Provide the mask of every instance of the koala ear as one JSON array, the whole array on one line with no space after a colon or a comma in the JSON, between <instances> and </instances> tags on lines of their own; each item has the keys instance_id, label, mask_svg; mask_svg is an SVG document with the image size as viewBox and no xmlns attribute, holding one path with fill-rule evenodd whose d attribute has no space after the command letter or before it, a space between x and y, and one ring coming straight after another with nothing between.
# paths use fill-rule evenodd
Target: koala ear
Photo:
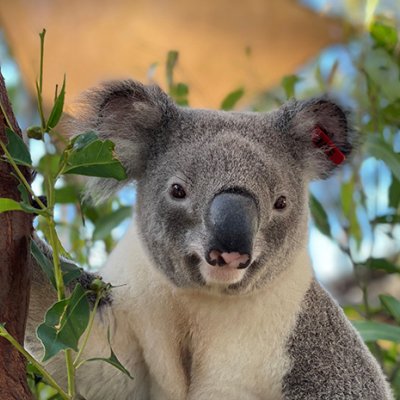
<instances>
[{"instance_id":1,"label":"koala ear","mask_svg":"<svg viewBox=\"0 0 400 400\"><path fill-rule=\"evenodd\" d=\"M78 106L78 115L71 120L70 127L75 134L91 131L95 131L101 139L109 139L115 143L116 154L125 168L129 179L139 179L144 172L150 155L154 155L157 139L168 129L167 125L173 121L177 113L177 108L169 97L157 86L147 86L132 80L106 82L98 88L92 89L83 94ZM102 201L128 182L119 182L114 179L90 178L86 190L87 196L96 201Z\"/></svg>"},{"instance_id":2,"label":"koala ear","mask_svg":"<svg viewBox=\"0 0 400 400\"><path fill-rule=\"evenodd\" d=\"M353 148L353 131L349 125L348 114L336 103L330 100L323 98L318 98L305 101L296 101L290 102L283 106L283 114L281 118L291 122L285 125L291 138L290 144L291 148L290 150L295 157L307 170L310 179L322 179L326 178L339 166L348 158Z\"/></svg>"}]
</instances>

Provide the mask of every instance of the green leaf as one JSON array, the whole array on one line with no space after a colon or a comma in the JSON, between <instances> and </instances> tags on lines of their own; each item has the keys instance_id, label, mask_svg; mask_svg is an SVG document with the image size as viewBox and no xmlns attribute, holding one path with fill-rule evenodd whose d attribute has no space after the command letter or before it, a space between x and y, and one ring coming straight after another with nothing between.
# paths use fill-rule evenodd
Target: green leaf
<instances>
[{"instance_id":1,"label":"green leaf","mask_svg":"<svg viewBox=\"0 0 400 400\"><path fill-rule=\"evenodd\" d=\"M327 214L319 201L312 195L310 195L310 207L312 216L315 224L319 231L325 235L329 237L331 237L331 231L329 223Z\"/></svg>"},{"instance_id":2,"label":"green leaf","mask_svg":"<svg viewBox=\"0 0 400 400\"><path fill-rule=\"evenodd\" d=\"M91 131L78 135L71 140L71 144L74 151L77 151L82 149L88 145L89 144L99 139L97 133Z\"/></svg>"},{"instance_id":3,"label":"green leaf","mask_svg":"<svg viewBox=\"0 0 400 400\"><path fill-rule=\"evenodd\" d=\"M399 224L400 222L400 215L397 215L390 214L386 215L380 216L376 218L371 222L375 223L380 224L378 223L387 224Z\"/></svg>"},{"instance_id":4,"label":"green leaf","mask_svg":"<svg viewBox=\"0 0 400 400\"><path fill-rule=\"evenodd\" d=\"M371 137L367 142L367 149L369 153L374 157L385 162L392 172L396 179L400 180L400 153L395 153L393 148L380 137Z\"/></svg>"},{"instance_id":5,"label":"green leaf","mask_svg":"<svg viewBox=\"0 0 400 400\"><path fill-rule=\"evenodd\" d=\"M392 296L388 295L380 295L379 298L383 306L388 312L395 320L399 325L400 323L400 301L398 300Z\"/></svg>"},{"instance_id":6,"label":"green leaf","mask_svg":"<svg viewBox=\"0 0 400 400\"><path fill-rule=\"evenodd\" d=\"M50 281L53 287L56 289L56 284L54 274L54 268L52 260L47 256L43 253L34 240L32 239L30 249L32 255L43 271ZM60 260L63 277L64 284L67 285L77 278L79 278L82 273L82 269L78 267L73 263L69 261L65 260Z\"/></svg>"},{"instance_id":7,"label":"green leaf","mask_svg":"<svg viewBox=\"0 0 400 400\"><path fill-rule=\"evenodd\" d=\"M65 94L65 90L66 78L64 74L63 84L59 95L56 97L52 111L47 122L46 131L48 131L55 127L58 123L62 115L64 104Z\"/></svg>"},{"instance_id":8,"label":"green leaf","mask_svg":"<svg viewBox=\"0 0 400 400\"><path fill-rule=\"evenodd\" d=\"M126 219L132 216L132 207L128 206L123 207L119 208L111 213L99 218L95 224L95 228L93 234L93 240L101 240L106 238L111 232L111 231Z\"/></svg>"},{"instance_id":9,"label":"green leaf","mask_svg":"<svg viewBox=\"0 0 400 400\"><path fill-rule=\"evenodd\" d=\"M170 93L171 97L173 97L177 104L181 105L182 106L188 106L189 103L188 100L189 89L187 85L183 83L179 83L171 86L169 95Z\"/></svg>"},{"instance_id":10,"label":"green leaf","mask_svg":"<svg viewBox=\"0 0 400 400\"><path fill-rule=\"evenodd\" d=\"M388 195L389 199L389 206L397 210L400 206L400 180L398 180L392 173L392 181L390 186Z\"/></svg>"},{"instance_id":11,"label":"green leaf","mask_svg":"<svg viewBox=\"0 0 400 400\"><path fill-rule=\"evenodd\" d=\"M396 28L387 25L379 21L374 21L370 26L370 34L376 45L385 49L391 52L395 49L398 40Z\"/></svg>"},{"instance_id":12,"label":"green leaf","mask_svg":"<svg viewBox=\"0 0 400 400\"><path fill-rule=\"evenodd\" d=\"M12 199L4 198L0 198L0 213L10 211L23 211L22 207L20 203Z\"/></svg>"},{"instance_id":13,"label":"green leaf","mask_svg":"<svg viewBox=\"0 0 400 400\"><path fill-rule=\"evenodd\" d=\"M61 267L63 275L63 279L64 283L66 286L68 285L75 280L79 278L82 274L82 268L80 268L70 260L60 260Z\"/></svg>"},{"instance_id":14,"label":"green leaf","mask_svg":"<svg viewBox=\"0 0 400 400\"><path fill-rule=\"evenodd\" d=\"M131 379L133 379L133 378L130 373L121 363L116 356L111 346L110 337L110 331L108 328L108 332L107 337L111 353L110 357L108 358L93 358L86 360L87 362L98 361L103 361L113 366L126 375Z\"/></svg>"},{"instance_id":15,"label":"green leaf","mask_svg":"<svg viewBox=\"0 0 400 400\"><path fill-rule=\"evenodd\" d=\"M6 126L5 134L6 133L8 143L7 143L6 147L11 156L16 164L31 167L32 162L28 147L26 145L23 141L22 138L13 131Z\"/></svg>"},{"instance_id":16,"label":"green leaf","mask_svg":"<svg viewBox=\"0 0 400 400\"><path fill-rule=\"evenodd\" d=\"M179 55L178 51L172 50L170 51L169 51L167 55L166 68L166 77L167 83L169 90L170 91L173 85L173 77L174 69L178 60L179 56Z\"/></svg>"},{"instance_id":17,"label":"green leaf","mask_svg":"<svg viewBox=\"0 0 400 400\"><path fill-rule=\"evenodd\" d=\"M79 190L74 186L63 186L63 187L55 189L55 202L59 204L64 204L75 203L78 201L79 197Z\"/></svg>"},{"instance_id":18,"label":"green leaf","mask_svg":"<svg viewBox=\"0 0 400 400\"><path fill-rule=\"evenodd\" d=\"M122 180L127 178L125 170L121 163L116 157L114 152L115 144L109 140L94 140L94 132L89 132L78 136L72 141L70 146L63 152L63 160L64 166L62 170L64 174L76 174L117 179Z\"/></svg>"},{"instance_id":19,"label":"green leaf","mask_svg":"<svg viewBox=\"0 0 400 400\"><path fill-rule=\"evenodd\" d=\"M383 258L371 258L366 262L366 266L369 268L386 271L388 273L400 273L400 268L394 264Z\"/></svg>"},{"instance_id":20,"label":"green leaf","mask_svg":"<svg viewBox=\"0 0 400 400\"><path fill-rule=\"evenodd\" d=\"M221 109L226 111L231 110L233 109L239 100L243 97L244 93L244 89L242 88L238 88L227 95L223 100L220 107Z\"/></svg>"},{"instance_id":21,"label":"green leaf","mask_svg":"<svg viewBox=\"0 0 400 400\"><path fill-rule=\"evenodd\" d=\"M367 52L365 56L365 61L363 67L367 75L368 79L372 80L379 92L379 97L385 96L389 102L394 102L399 98L400 88L400 82L399 78L400 72L399 66L396 62L394 57L385 50L381 48L377 48ZM368 95L372 96L374 95L373 91ZM372 85L370 89L374 90Z\"/></svg>"},{"instance_id":22,"label":"green leaf","mask_svg":"<svg viewBox=\"0 0 400 400\"><path fill-rule=\"evenodd\" d=\"M60 156L57 154L45 154L39 161L37 168L37 170L43 174L44 175L53 178L56 176L60 168Z\"/></svg>"},{"instance_id":23,"label":"green leaf","mask_svg":"<svg viewBox=\"0 0 400 400\"><path fill-rule=\"evenodd\" d=\"M302 79L295 75L288 75L282 78L281 84L285 92L286 98L289 99L295 96L295 85Z\"/></svg>"},{"instance_id":24,"label":"green leaf","mask_svg":"<svg viewBox=\"0 0 400 400\"><path fill-rule=\"evenodd\" d=\"M365 342L373 342L379 340L387 340L395 342L400 342L400 327L393 326L388 324L371 321L352 321L352 323L359 332Z\"/></svg>"},{"instance_id":25,"label":"green leaf","mask_svg":"<svg viewBox=\"0 0 400 400\"><path fill-rule=\"evenodd\" d=\"M37 328L37 336L41 341L45 350L45 353L42 361L46 361L54 356L60 351L69 348L78 351L78 343L80 338L86 329L89 321L90 308L85 292L81 285L77 284L73 292L69 298L57 302L47 311L44 322Z\"/></svg>"},{"instance_id":26,"label":"green leaf","mask_svg":"<svg viewBox=\"0 0 400 400\"><path fill-rule=\"evenodd\" d=\"M355 184L354 177L351 178L353 179L351 179L347 182L342 183L341 188L341 194L340 192L342 208L344 214L347 219L350 219L351 214L355 213L354 212L354 206L353 197Z\"/></svg>"},{"instance_id":27,"label":"green leaf","mask_svg":"<svg viewBox=\"0 0 400 400\"><path fill-rule=\"evenodd\" d=\"M400 125L400 99L397 99L397 100L389 104L381 110L381 113L386 123L397 126L398 128Z\"/></svg>"}]
</instances>

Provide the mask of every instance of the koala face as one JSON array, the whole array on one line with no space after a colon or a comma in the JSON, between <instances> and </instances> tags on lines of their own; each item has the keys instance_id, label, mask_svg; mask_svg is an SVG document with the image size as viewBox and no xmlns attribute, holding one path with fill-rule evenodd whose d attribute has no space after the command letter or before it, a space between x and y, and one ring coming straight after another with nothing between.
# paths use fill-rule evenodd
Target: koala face
<instances>
[{"instance_id":1,"label":"koala face","mask_svg":"<svg viewBox=\"0 0 400 400\"><path fill-rule=\"evenodd\" d=\"M179 108L158 87L147 87L132 81L110 83L88 94L86 113L75 122L79 130L97 130L102 137L111 138L116 144L116 150L130 177L137 181L137 217L141 235L154 264L174 285L184 288L194 288L230 294L247 293L266 284L281 273L305 246L307 233L308 202L307 189L310 179L326 177L351 150L348 125L345 114L335 103L322 99L301 102L293 101L270 113L228 112ZM115 181L95 179L90 184L90 192L102 194L117 189Z\"/></svg>"}]
</instances>

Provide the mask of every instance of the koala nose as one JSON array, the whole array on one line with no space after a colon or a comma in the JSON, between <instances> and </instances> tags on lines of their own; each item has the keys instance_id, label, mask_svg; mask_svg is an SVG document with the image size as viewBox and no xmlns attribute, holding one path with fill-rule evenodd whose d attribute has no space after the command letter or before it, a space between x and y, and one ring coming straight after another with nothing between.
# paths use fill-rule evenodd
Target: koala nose
<instances>
[{"instance_id":1,"label":"koala nose","mask_svg":"<svg viewBox=\"0 0 400 400\"><path fill-rule=\"evenodd\" d=\"M252 250L254 237L258 228L258 210L254 198L249 194L242 192L239 193L226 191L215 196L210 205L209 212L206 220L210 233L210 239L206 253L206 259L209 264L222 266L226 264L240 268L244 268L248 266L251 260Z\"/></svg>"}]
</instances>

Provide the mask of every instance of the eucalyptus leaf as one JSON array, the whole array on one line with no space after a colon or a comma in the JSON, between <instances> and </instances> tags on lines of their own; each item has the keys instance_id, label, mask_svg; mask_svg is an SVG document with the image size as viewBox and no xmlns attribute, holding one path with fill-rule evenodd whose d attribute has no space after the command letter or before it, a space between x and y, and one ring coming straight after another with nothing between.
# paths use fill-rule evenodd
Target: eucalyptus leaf
<instances>
[{"instance_id":1,"label":"eucalyptus leaf","mask_svg":"<svg viewBox=\"0 0 400 400\"><path fill-rule=\"evenodd\" d=\"M369 268L386 271L388 273L400 273L400 267L399 267L394 264L383 258L371 258L366 262L366 266Z\"/></svg>"},{"instance_id":2,"label":"eucalyptus leaf","mask_svg":"<svg viewBox=\"0 0 400 400\"><path fill-rule=\"evenodd\" d=\"M388 312L395 320L399 325L400 323L400 301L398 300L392 296L388 295L380 295L379 298L383 306Z\"/></svg>"},{"instance_id":3,"label":"eucalyptus leaf","mask_svg":"<svg viewBox=\"0 0 400 400\"><path fill-rule=\"evenodd\" d=\"M66 78L64 74L63 84L60 92L58 96L56 97L53 108L48 119L46 129L48 131L54 128L58 123L62 115L64 104L65 94L65 90Z\"/></svg>"},{"instance_id":4,"label":"eucalyptus leaf","mask_svg":"<svg viewBox=\"0 0 400 400\"><path fill-rule=\"evenodd\" d=\"M111 213L99 218L95 224L95 228L93 234L93 240L101 240L106 238L111 232L111 231L126 219L132 216L132 207L128 206L124 206L119 208Z\"/></svg>"},{"instance_id":5,"label":"eucalyptus leaf","mask_svg":"<svg viewBox=\"0 0 400 400\"><path fill-rule=\"evenodd\" d=\"M44 356L42 361L46 361L55 356L60 350L71 349L78 352L78 343L80 338L86 329L89 321L90 308L85 291L80 284L77 284L73 292L69 298L57 302L47 311L44 322L37 328L37 336L41 341L45 351Z\"/></svg>"},{"instance_id":6,"label":"eucalyptus leaf","mask_svg":"<svg viewBox=\"0 0 400 400\"><path fill-rule=\"evenodd\" d=\"M113 366L126 375L131 379L133 379L133 378L130 373L121 363L118 359L113 350L111 346L110 335L110 331L108 328L108 332L107 337L110 349L111 354L109 358L101 358L99 357L86 360L86 362L99 361L103 361Z\"/></svg>"},{"instance_id":7,"label":"eucalyptus leaf","mask_svg":"<svg viewBox=\"0 0 400 400\"><path fill-rule=\"evenodd\" d=\"M56 289L56 284L54 274L54 268L52 260L47 256L43 252L38 246L33 239L31 242L31 253L34 258L43 271L51 282L52 286ZM69 284L75 279L79 278L82 273L82 269L75 265L73 262L65 260L60 260L61 267L63 275L63 280L65 285Z\"/></svg>"},{"instance_id":8,"label":"eucalyptus leaf","mask_svg":"<svg viewBox=\"0 0 400 400\"><path fill-rule=\"evenodd\" d=\"M285 92L286 98L289 99L295 96L295 87L298 82L302 79L295 75L288 75L282 78L281 84Z\"/></svg>"},{"instance_id":9,"label":"eucalyptus leaf","mask_svg":"<svg viewBox=\"0 0 400 400\"><path fill-rule=\"evenodd\" d=\"M239 88L227 95L223 100L220 107L221 109L226 111L231 110L233 109L239 100L243 97L244 93L244 89L243 88Z\"/></svg>"},{"instance_id":10,"label":"eucalyptus leaf","mask_svg":"<svg viewBox=\"0 0 400 400\"><path fill-rule=\"evenodd\" d=\"M395 342L400 343L400 327L395 326L383 323L372 321L352 321L353 324L358 331L365 342L373 342L379 340L387 340Z\"/></svg>"},{"instance_id":11,"label":"eucalyptus leaf","mask_svg":"<svg viewBox=\"0 0 400 400\"><path fill-rule=\"evenodd\" d=\"M6 127L5 131L7 138L8 143L7 143L6 147L12 158L16 164L25 166L30 167L32 166L32 161L29 150L22 138L13 131L7 127Z\"/></svg>"},{"instance_id":12,"label":"eucalyptus leaf","mask_svg":"<svg viewBox=\"0 0 400 400\"><path fill-rule=\"evenodd\" d=\"M64 151L62 163L64 163L63 174L76 174L117 179L122 180L127 178L125 170L121 163L116 157L114 152L115 144L109 140L104 140L94 139L94 132L88 132L80 135L76 137L68 148Z\"/></svg>"},{"instance_id":13,"label":"eucalyptus leaf","mask_svg":"<svg viewBox=\"0 0 400 400\"><path fill-rule=\"evenodd\" d=\"M398 179L392 174L392 180L391 184L389 188L389 195L388 193L389 201L389 206L397 210L400 206L400 180Z\"/></svg>"},{"instance_id":14,"label":"eucalyptus leaf","mask_svg":"<svg viewBox=\"0 0 400 400\"><path fill-rule=\"evenodd\" d=\"M10 211L23 211L22 207L20 203L12 199L6 198L0 198L0 213Z\"/></svg>"},{"instance_id":15,"label":"eucalyptus leaf","mask_svg":"<svg viewBox=\"0 0 400 400\"><path fill-rule=\"evenodd\" d=\"M393 51L395 48L398 40L396 28L387 25L380 21L374 21L370 26L370 34L376 44L377 45L389 51Z\"/></svg>"},{"instance_id":16,"label":"eucalyptus leaf","mask_svg":"<svg viewBox=\"0 0 400 400\"><path fill-rule=\"evenodd\" d=\"M170 91L173 85L173 75L174 69L178 60L179 54L177 51L173 50L172 50L167 53L166 69L166 78L169 89Z\"/></svg>"},{"instance_id":17,"label":"eucalyptus leaf","mask_svg":"<svg viewBox=\"0 0 400 400\"><path fill-rule=\"evenodd\" d=\"M312 216L315 224L319 231L325 235L329 237L331 236L331 231L329 223L327 214L326 212L319 201L312 195L310 195L310 207Z\"/></svg>"},{"instance_id":18,"label":"eucalyptus leaf","mask_svg":"<svg viewBox=\"0 0 400 400\"><path fill-rule=\"evenodd\" d=\"M380 160L383 160L390 169L393 174L396 178L396 179L400 180L400 153L395 153L392 147L387 143L380 137L369 138L367 142L367 149L370 154L374 157Z\"/></svg>"}]
</instances>

